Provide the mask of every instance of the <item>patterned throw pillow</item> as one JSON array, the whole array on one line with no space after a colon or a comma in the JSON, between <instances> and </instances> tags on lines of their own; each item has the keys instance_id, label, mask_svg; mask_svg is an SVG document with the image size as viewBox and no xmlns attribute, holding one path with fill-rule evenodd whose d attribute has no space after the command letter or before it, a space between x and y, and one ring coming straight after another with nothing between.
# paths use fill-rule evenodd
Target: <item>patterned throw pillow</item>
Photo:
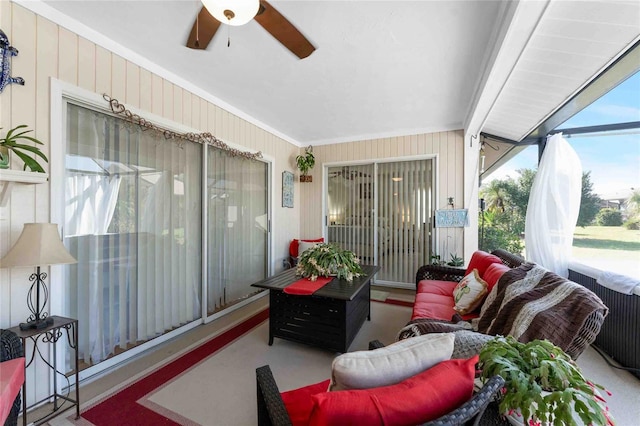
<instances>
[{"instance_id":1,"label":"patterned throw pillow","mask_svg":"<svg viewBox=\"0 0 640 426\"><path fill-rule=\"evenodd\" d=\"M473 271L462 279L455 288L453 292L454 300L455 304L454 308L460 315L465 315L475 310L482 302L487 293L487 283L479 277L477 269L474 269Z\"/></svg>"}]
</instances>

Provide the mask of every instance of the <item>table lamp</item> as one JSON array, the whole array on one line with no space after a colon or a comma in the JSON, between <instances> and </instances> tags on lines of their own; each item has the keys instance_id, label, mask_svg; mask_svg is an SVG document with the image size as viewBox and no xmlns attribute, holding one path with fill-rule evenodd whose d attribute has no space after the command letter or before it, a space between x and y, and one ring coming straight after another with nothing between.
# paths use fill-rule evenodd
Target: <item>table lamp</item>
<instances>
[{"instance_id":1,"label":"table lamp","mask_svg":"<svg viewBox=\"0 0 640 426\"><path fill-rule=\"evenodd\" d=\"M20 236L17 241L7 254L0 261L0 267L23 267L36 266L36 272L30 275L29 281L33 282L27 296L27 306L32 313L25 323L20 323L20 328L24 330L45 328L54 322L44 310L48 300L48 291L44 281L47 276L46 272L40 272L40 266L76 263L76 259L70 255L62 243L56 224L48 223L26 223Z\"/></svg>"}]
</instances>

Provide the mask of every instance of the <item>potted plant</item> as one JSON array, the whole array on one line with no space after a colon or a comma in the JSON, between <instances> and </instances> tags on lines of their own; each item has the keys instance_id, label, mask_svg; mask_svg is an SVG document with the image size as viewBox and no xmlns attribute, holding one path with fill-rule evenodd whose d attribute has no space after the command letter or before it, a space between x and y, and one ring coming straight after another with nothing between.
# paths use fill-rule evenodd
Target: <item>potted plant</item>
<instances>
[{"instance_id":1,"label":"potted plant","mask_svg":"<svg viewBox=\"0 0 640 426\"><path fill-rule=\"evenodd\" d=\"M578 418L585 424L596 425L612 425L613 421L604 400L596 389L605 390L602 386L591 382L584 377L576 364L563 350L546 340L536 340L526 343L520 343L511 336L505 337L499 336L485 344L480 353L480 363L481 375L484 381L495 375L503 376L505 382L499 406L500 412L513 422L512 414L517 413L520 417L519 424L528 425L575 425Z\"/></svg>"},{"instance_id":2,"label":"potted plant","mask_svg":"<svg viewBox=\"0 0 640 426\"><path fill-rule=\"evenodd\" d=\"M30 152L42 158L46 163L48 160L44 153L37 147L21 143L23 139L43 146L43 143L33 137L25 135L33 130L25 130L27 125L19 125L14 128L9 130L4 138L0 138L0 168L5 169L9 169L9 151L13 151L24 163L24 171L28 166L32 171L44 173L45 171L35 158L29 155Z\"/></svg>"},{"instance_id":3,"label":"potted plant","mask_svg":"<svg viewBox=\"0 0 640 426\"><path fill-rule=\"evenodd\" d=\"M352 281L354 277L362 276L363 272L361 267L359 258L351 251L342 249L338 245L329 243L321 243L304 251L300 256L296 269L296 274L314 281L320 276L335 276L340 279L344 279L348 281Z\"/></svg>"},{"instance_id":4,"label":"potted plant","mask_svg":"<svg viewBox=\"0 0 640 426\"><path fill-rule=\"evenodd\" d=\"M450 253L450 259L447 263L448 266L457 267L463 266L464 263L463 258L459 257L456 253Z\"/></svg>"},{"instance_id":5,"label":"potted plant","mask_svg":"<svg viewBox=\"0 0 640 426\"><path fill-rule=\"evenodd\" d=\"M296 160L297 166L301 173L300 182L312 182L312 176L307 175L308 171L314 167L315 163L315 158L312 151L312 147L310 144L305 150L305 155L297 155Z\"/></svg>"}]
</instances>

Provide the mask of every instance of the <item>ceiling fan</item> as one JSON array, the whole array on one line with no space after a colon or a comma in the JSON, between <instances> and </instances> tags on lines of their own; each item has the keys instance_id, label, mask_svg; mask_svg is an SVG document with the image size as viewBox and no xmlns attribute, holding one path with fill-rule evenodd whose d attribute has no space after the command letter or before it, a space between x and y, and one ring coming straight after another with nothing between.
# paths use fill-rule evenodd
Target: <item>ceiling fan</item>
<instances>
[{"instance_id":1,"label":"ceiling fan","mask_svg":"<svg viewBox=\"0 0 640 426\"><path fill-rule=\"evenodd\" d=\"M268 32L289 50L301 59L306 58L316 49L302 34L302 33L271 5L265 0L232 0L202 0L203 6L197 16L185 46L194 49L206 49L219 27L221 23L232 25L242 25L254 19Z\"/></svg>"}]
</instances>

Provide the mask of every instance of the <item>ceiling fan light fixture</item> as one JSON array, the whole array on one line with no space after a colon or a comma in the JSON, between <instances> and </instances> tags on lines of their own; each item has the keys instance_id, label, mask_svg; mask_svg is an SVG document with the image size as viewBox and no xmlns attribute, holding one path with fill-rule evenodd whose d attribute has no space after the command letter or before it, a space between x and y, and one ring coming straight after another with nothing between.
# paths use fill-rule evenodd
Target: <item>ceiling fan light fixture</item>
<instances>
[{"instance_id":1,"label":"ceiling fan light fixture","mask_svg":"<svg viewBox=\"0 0 640 426\"><path fill-rule=\"evenodd\" d=\"M260 4L259 0L201 0L204 6L210 14L220 22L226 24L236 26L244 25L253 19L256 15L259 9Z\"/></svg>"}]
</instances>

